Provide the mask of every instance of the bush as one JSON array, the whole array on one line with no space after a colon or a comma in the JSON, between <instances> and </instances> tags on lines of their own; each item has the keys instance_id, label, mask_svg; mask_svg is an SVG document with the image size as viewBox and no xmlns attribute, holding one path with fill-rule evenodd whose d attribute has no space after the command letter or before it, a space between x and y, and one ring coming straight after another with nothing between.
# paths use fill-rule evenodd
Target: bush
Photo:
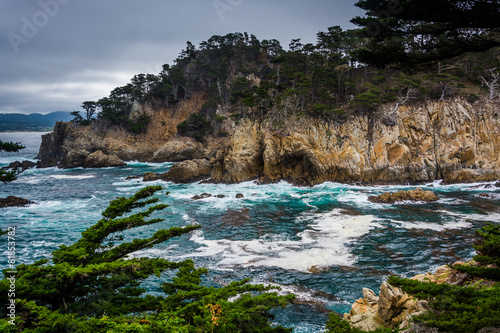
<instances>
[{"instance_id":1,"label":"bush","mask_svg":"<svg viewBox=\"0 0 500 333\"><path fill-rule=\"evenodd\" d=\"M0 139L0 151L5 150L3 151L12 152L16 152L20 150L26 148L19 142L14 143L12 142L2 142Z\"/></svg>"},{"instance_id":2,"label":"bush","mask_svg":"<svg viewBox=\"0 0 500 333\"><path fill-rule=\"evenodd\" d=\"M389 277L389 284L400 287L406 292L420 299L428 300L432 310L413 319L417 322L422 322L431 327L435 327L444 332L476 332L482 328L500 325L500 285L493 282L471 286L461 286L445 284L438 284L394 277ZM477 231L478 238L474 247L479 254L473 258L479 262L485 264L498 264L500 257L500 226L490 224ZM481 267L461 265L453 268L473 276L499 281L500 272L498 268Z\"/></svg>"}]
</instances>

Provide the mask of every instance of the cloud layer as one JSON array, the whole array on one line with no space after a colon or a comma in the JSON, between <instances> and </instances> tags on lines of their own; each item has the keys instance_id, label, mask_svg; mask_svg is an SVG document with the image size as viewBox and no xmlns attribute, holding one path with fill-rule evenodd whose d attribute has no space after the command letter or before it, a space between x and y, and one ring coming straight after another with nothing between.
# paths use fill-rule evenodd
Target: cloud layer
<instances>
[{"instance_id":1,"label":"cloud layer","mask_svg":"<svg viewBox=\"0 0 500 333\"><path fill-rule=\"evenodd\" d=\"M164 63L171 64L189 40L196 45L214 35L223 35L233 32L247 32L261 39L277 39L286 47L292 38L301 38L303 42L314 42L317 31L326 31L329 26L340 25L346 28L352 28L349 19L363 12L354 6L355 0L281 0L144 0L40 0L34 1L0 0L0 55L3 63L0 69L0 112L45 113L60 110L70 111L79 110L82 102L86 100L95 100L108 95L113 88L126 84L135 73L159 73Z\"/></svg>"}]
</instances>

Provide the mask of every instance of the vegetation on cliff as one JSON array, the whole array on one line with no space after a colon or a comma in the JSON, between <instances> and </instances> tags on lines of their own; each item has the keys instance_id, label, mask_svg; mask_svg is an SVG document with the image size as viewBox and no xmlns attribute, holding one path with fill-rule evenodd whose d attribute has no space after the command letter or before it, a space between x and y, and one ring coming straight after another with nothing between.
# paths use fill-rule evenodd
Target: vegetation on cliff
<instances>
[{"instance_id":1,"label":"vegetation on cliff","mask_svg":"<svg viewBox=\"0 0 500 333\"><path fill-rule=\"evenodd\" d=\"M300 39L292 39L286 51L277 40L261 40L247 33L232 33L222 36L214 36L196 46L189 42L172 65L165 64L159 74L139 74L134 76L129 84L114 89L109 96L95 102L87 101L82 106L89 116L78 120L85 124L95 116L110 123L121 125L133 132L140 132L147 127L149 114L130 114L134 102L150 104L155 107L175 107L179 102L199 93L205 95L207 101L201 109L178 127L179 133L203 141L209 136L224 136L228 134L222 125L227 122L235 123L246 117L262 122L267 119L270 127L279 127L286 120L297 121L305 117L343 123L351 115L365 114L375 119L377 107L384 103L393 103L395 107L418 101L429 100L442 100L456 96L463 96L471 102L483 98L494 98L498 92L498 48L477 48L481 53L440 54L439 63L433 63L421 71L409 73L393 66L382 68L370 67L366 51L375 52L370 46L378 40L390 33L385 30L374 37L362 29L345 30L336 25L318 33L316 43L303 44ZM363 0L357 5L369 12L369 17L353 19L358 24L365 27L374 22L386 28L405 30L408 10L400 4L403 17L393 16L382 22L372 14L382 5ZM412 46L412 33L399 38L397 46ZM406 54L403 60L381 59L387 62L412 63ZM496 36L496 28L484 29L487 33ZM374 55L370 55L378 65L382 63ZM408 9L418 5L410 1ZM389 4L394 1L374 1ZM404 43L399 42L402 37L406 38ZM434 29L428 34L434 36Z\"/></svg>"},{"instance_id":2,"label":"vegetation on cliff","mask_svg":"<svg viewBox=\"0 0 500 333\"><path fill-rule=\"evenodd\" d=\"M204 286L202 277L209 272L204 268L197 268L192 260L174 262L162 258L128 257L129 254L200 228L196 225L157 230L150 238L128 240L123 239L133 235L126 230L162 222L161 218L147 219L168 206L156 203L160 200L152 195L162 190L160 186L151 186L141 190L131 197L121 197L113 200L102 214L103 218L82 233L82 238L70 246L62 245L52 253L52 259L43 259L31 264L22 264L16 267L14 274L11 269L4 269L4 279L0 281L0 303L2 304L0 324L2 332L87 332L91 331L130 332L288 332L291 330L270 324L270 309L285 306L292 300L293 296L277 296L272 287L248 284L248 280L237 281L222 287ZM147 295L141 283L153 275L163 280L160 286L164 296ZM15 278L15 295L10 291L11 279ZM176 277L166 277L168 271L174 272ZM147 207L144 211L134 212L139 208Z\"/></svg>"},{"instance_id":3,"label":"vegetation on cliff","mask_svg":"<svg viewBox=\"0 0 500 333\"><path fill-rule=\"evenodd\" d=\"M498 25L498 17L500 10L500 4L494 0L463 0L459 1L437 0L412 0L408 1L386 0L359 0L356 5L366 11L366 16L353 18L352 22L363 28L362 33L372 38L356 53L361 62L382 66L389 64L395 64L406 67L432 63L462 55L471 52L483 52L500 45L500 29Z\"/></svg>"}]
</instances>

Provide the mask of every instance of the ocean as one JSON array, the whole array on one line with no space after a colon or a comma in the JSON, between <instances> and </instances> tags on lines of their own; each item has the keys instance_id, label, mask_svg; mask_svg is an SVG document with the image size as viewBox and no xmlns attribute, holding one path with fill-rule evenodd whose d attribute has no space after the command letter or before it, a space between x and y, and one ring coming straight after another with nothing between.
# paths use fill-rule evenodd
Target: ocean
<instances>
[{"instance_id":1,"label":"ocean","mask_svg":"<svg viewBox=\"0 0 500 333\"><path fill-rule=\"evenodd\" d=\"M147 183L126 177L141 175L147 172L166 172L173 163L152 163L130 162L124 167L97 169L31 169L23 172L14 183L0 184L0 198L12 195L28 199L36 203L26 207L0 209L0 229L16 226L16 250L18 263L30 263L48 257L61 244L70 245L79 238L81 232L99 220L101 211L117 196L127 196L148 185L162 185L170 194L160 196L160 201L170 206L157 214L167 220L159 224L135 229L126 235L130 237L148 237L160 228L198 224L203 228L150 249L134 253L133 256L163 257L173 260L192 258L199 265L210 269L207 283L222 284L248 277L255 283L273 283L282 287L283 291L298 294L298 302L285 310L276 310L276 322L293 328L296 333L322 332L330 311L348 312L352 303L362 296L363 286L378 293L380 285L391 273L407 277L434 271L438 266L473 257L474 231L489 222L500 223L500 189L491 183L443 185L438 181L419 186L435 192L441 199L433 203L405 203L386 205L371 203L367 197L389 191L413 189L418 186L361 186L333 183L326 183L312 187L296 187L285 182L263 185L247 182L232 185L218 184L176 184L158 181ZM0 168L16 160L35 160L43 133L0 133L0 140L20 142L27 148L15 153L0 152ZM158 283L166 277L148 279L144 284L150 293L159 293ZM6 241L1 241L0 262L2 269L7 267ZM193 201L192 196L210 192L214 197ZM240 192L244 198L235 198Z\"/></svg>"}]
</instances>

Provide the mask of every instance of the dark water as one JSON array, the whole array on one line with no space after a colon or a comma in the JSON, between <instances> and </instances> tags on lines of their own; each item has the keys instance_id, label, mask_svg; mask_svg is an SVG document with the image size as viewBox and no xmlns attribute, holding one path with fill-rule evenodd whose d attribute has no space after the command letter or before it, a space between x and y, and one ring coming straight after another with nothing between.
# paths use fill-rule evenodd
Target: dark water
<instances>
[{"instance_id":1,"label":"dark water","mask_svg":"<svg viewBox=\"0 0 500 333\"><path fill-rule=\"evenodd\" d=\"M437 182L424 185L442 197L436 204L411 203L384 205L369 203L368 196L388 191L415 188L410 186L388 186L366 187L327 183L310 188L295 187L285 183L260 186L250 182L234 185L147 183L124 179L130 175L140 175L148 171L163 172L169 169L170 163L159 164L133 162L121 168L60 170L56 168L27 170L14 182L0 185L0 197L15 195L34 201L29 207L0 210L0 229L16 226L18 263L29 263L47 256L61 244L70 244L79 238L80 232L96 222L109 201L118 196L130 195L146 185L161 184L172 194L161 196L161 201L171 206L160 214L166 221L158 225L139 228L128 233L129 239L150 236L158 229L175 225L200 224L204 228L192 234L173 239L152 249L141 251L133 256L157 256L175 260L190 258L211 270L207 283L224 283L250 276L253 283L274 283L298 295L299 303L277 314L277 320L282 324L295 327L295 332L320 332L324 326L328 311L347 312L354 301L361 296L361 288L367 287L377 291L382 281L390 274L409 276L435 270L438 266L471 257L474 253L471 245L474 230L489 222L500 223L500 190L491 183L443 186ZM28 147L19 153L0 153L0 167L14 160L32 159L37 153L41 134L1 133L0 140L22 142ZM191 197L205 192L213 194L225 194L224 198L211 198L195 201ZM155 294L159 280L155 278L146 282L147 288ZM0 262L3 268L6 264L5 244L2 243ZM242 193L245 198L237 199L237 193ZM480 193L487 193L490 197L481 197Z\"/></svg>"}]
</instances>

